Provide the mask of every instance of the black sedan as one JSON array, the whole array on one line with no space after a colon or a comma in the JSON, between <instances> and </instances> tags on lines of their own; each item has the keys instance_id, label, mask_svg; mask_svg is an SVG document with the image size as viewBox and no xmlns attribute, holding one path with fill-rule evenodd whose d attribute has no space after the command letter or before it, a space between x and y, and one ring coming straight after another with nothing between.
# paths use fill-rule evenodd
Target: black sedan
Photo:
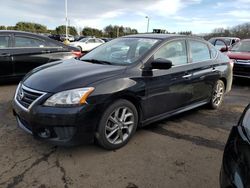
<instances>
[{"instance_id":1,"label":"black sedan","mask_svg":"<svg viewBox=\"0 0 250 188\"><path fill-rule=\"evenodd\" d=\"M245 110L237 126L233 127L230 134L224 151L222 168L221 169L220 180L221 188L246 188L250 187L250 103Z\"/></svg>"},{"instance_id":2,"label":"black sedan","mask_svg":"<svg viewBox=\"0 0 250 188\"><path fill-rule=\"evenodd\" d=\"M70 47L49 38L45 36L30 33L26 32L14 31L0 31L0 80L5 80L11 78L18 78L22 77L31 70L37 67L46 63L58 60L71 58L74 57L79 57L82 53L76 48Z\"/></svg>"},{"instance_id":3,"label":"black sedan","mask_svg":"<svg viewBox=\"0 0 250 188\"><path fill-rule=\"evenodd\" d=\"M227 56L221 53L210 44L200 38L177 35L153 34L140 34L115 39L96 48L78 60L74 59L63 61L59 61L36 68L25 77L17 88L13 103L14 111L19 126L37 138L61 144L74 144L79 141L92 142L95 138L99 144L107 149L115 149L124 146L134 134L137 128L165 118L206 104L215 109L221 105L224 94L230 91L232 82L232 67Z\"/></svg>"}]
</instances>

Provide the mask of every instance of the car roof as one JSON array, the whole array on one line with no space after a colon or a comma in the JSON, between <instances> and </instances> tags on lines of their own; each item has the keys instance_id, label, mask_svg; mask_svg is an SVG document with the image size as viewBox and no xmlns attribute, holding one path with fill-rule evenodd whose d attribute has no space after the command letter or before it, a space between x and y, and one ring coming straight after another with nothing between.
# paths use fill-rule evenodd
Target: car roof
<instances>
[{"instance_id":1,"label":"car roof","mask_svg":"<svg viewBox=\"0 0 250 188\"><path fill-rule=\"evenodd\" d=\"M211 39L217 38L218 39L241 39L237 37L212 37Z\"/></svg>"},{"instance_id":2,"label":"car roof","mask_svg":"<svg viewBox=\"0 0 250 188\"><path fill-rule=\"evenodd\" d=\"M41 38L42 39L47 40L49 37L46 36L38 33L34 33L22 31L12 30L0 30L0 35L1 33L4 34L20 34L32 36Z\"/></svg>"},{"instance_id":3,"label":"car roof","mask_svg":"<svg viewBox=\"0 0 250 188\"><path fill-rule=\"evenodd\" d=\"M148 33L146 34L141 34L129 35L122 37L125 38L143 38L154 39L158 39L165 40L175 38L186 38L197 39L204 40L200 37L196 36L185 35L173 34L164 34L152 33Z\"/></svg>"},{"instance_id":4,"label":"car roof","mask_svg":"<svg viewBox=\"0 0 250 188\"><path fill-rule=\"evenodd\" d=\"M0 30L0 33L13 33L26 34L35 34L37 33L33 33L24 31L10 30Z\"/></svg>"}]
</instances>

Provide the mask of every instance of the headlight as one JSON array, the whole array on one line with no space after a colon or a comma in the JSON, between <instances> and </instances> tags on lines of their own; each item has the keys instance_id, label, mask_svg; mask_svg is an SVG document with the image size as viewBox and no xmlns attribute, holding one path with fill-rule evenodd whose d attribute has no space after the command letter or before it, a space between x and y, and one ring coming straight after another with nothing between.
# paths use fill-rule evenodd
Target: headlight
<instances>
[{"instance_id":1,"label":"headlight","mask_svg":"<svg viewBox=\"0 0 250 188\"><path fill-rule=\"evenodd\" d=\"M82 88L70 90L60 92L55 94L49 98L48 98L44 104L46 106L69 106L83 104L87 103L86 100L89 95L93 92L94 88L93 87L89 87L87 88Z\"/></svg>"}]
</instances>

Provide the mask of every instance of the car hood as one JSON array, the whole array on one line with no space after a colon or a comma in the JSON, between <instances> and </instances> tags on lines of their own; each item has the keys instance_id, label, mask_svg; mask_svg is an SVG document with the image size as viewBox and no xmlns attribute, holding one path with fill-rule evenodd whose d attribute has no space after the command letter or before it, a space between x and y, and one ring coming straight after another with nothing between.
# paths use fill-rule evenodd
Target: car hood
<instances>
[{"instance_id":1,"label":"car hood","mask_svg":"<svg viewBox=\"0 0 250 188\"><path fill-rule=\"evenodd\" d=\"M28 73L23 80L23 84L28 87L36 90L53 93L65 90L84 87L89 86L93 83L106 78L109 78L122 73L125 71L126 67L124 66L107 65L95 64L73 59L63 61L58 61L41 66Z\"/></svg>"},{"instance_id":2,"label":"car hood","mask_svg":"<svg viewBox=\"0 0 250 188\"><path fill-rule=\"evenodd\" d=\"M226 53L230 59L237 59L246 60L250 60L250 53L248 52L236 52L230 51Z\"/></svg>"}]
</instances>

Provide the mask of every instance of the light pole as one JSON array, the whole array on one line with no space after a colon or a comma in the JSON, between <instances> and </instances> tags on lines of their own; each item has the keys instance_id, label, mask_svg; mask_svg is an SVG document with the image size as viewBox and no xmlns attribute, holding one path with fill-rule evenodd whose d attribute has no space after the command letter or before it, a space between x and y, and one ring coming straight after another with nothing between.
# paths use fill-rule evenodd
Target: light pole
<instances>
[{"instance_id":1,"label":"light pole","mask_svg":"<svg viewBox=\"0 0 250 188\"><path fill-rule=\"evenodd\" d=\"M66 40L68 37L68 13L67 0L65 0L65 12L66 26Z\"/></svg>"},{"instance_id":2,"label":"light pole","mask_svg":"<svg viewBox=\"0 0 250 188\"><path fill-rule=\"evenodd\" d=\"M147 19L147 34L149 30L149 22L150 18L148 16L144 17Z\"/></svg>"}]
</instances>

